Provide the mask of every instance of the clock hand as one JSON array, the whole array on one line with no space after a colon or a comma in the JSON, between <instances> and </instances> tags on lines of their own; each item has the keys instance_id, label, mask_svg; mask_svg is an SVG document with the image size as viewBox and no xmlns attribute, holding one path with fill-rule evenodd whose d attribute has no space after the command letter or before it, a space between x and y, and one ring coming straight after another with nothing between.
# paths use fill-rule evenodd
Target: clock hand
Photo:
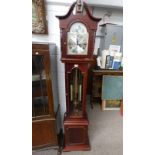
<instances>
[{"instance_id":1,"label":"clock hand","mask_svg":"<svg viewBox=\"0 0 155 155\"><path fill-rule=\"evenodd\" d=\"M78 41L78 37L77 40L77 46L79 42Z\"/></svg>"}]
</instances>

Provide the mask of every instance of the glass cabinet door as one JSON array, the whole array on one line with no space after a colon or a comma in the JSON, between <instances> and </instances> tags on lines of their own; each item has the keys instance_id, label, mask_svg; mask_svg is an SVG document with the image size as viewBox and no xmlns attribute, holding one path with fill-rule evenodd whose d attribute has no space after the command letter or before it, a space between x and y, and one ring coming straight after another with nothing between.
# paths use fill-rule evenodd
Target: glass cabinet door
<instances>
[{"instance_id":1,"label":"glass cabinet door","mask_svg":"<svg viewBox=\"0 0 155 155\"><path fill-rule=\"evenodd\" d=\"M74 68L74 70L73 68L69 76L69 81L70 97L70 114L72 117L77 116L82 116L82 88L83 76L81 72L78 68Z\"/></svg>"},{"instance_id":2,"label":"glass cabinet door","mask_svg":"<svg viewBox=\"0 0 155 155\"><path fill-rule=\"evenodd\" d=\"M33 117L48 115L49 113L48 97L47 92L46 76L45 71L44 60L44 56L42 55L33 55L32 58L32 117L35 118Z\"/></svg>"}]
</instances>

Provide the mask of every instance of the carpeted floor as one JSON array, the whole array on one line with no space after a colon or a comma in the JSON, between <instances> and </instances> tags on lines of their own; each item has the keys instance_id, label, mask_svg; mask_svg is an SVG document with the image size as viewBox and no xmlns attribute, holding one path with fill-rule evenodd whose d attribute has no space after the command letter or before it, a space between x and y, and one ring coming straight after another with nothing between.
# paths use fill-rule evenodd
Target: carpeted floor
<instances>
[{"instance_id":1,"label":"carpeted floor","mask_svg":"<svg viewBox=\"0 0 155 155\"><path fill-rule=\"evenodd\" d=\"M93 109L90 108L88 104L88 111L87 109L89 120L89 139L91 147L91 151L82 151L66 152L62 152L62 155L123 155L123 119L119 111L101 111L100 106L97 104L95 104ZM48 149L50 150L34 151L33 150L33 155L57 155L57 151L56 150Z\"/></svg>"}]
</instances>

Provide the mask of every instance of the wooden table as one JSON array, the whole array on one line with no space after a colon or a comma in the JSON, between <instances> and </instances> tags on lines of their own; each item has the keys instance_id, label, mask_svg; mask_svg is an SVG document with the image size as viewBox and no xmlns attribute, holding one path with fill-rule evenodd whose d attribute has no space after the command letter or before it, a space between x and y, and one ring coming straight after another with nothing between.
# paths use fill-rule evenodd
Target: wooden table
<instances>
[{"instance_id":1,"label":"wooden table","mask_svg":"<svg viewBox=\"0 0 155 155\"><path fill-rule=\"evenodd\" d=\"M102 82L102 76L105 75L110 75L119 76L123 76L123 70L119 70L105 69L93 69L92 72L93 77L92 80L92 85L91 100L91 106L93 109L93 103L96 102L100 102L101 104L101 98Z\"/></svg>"}]
</instances>

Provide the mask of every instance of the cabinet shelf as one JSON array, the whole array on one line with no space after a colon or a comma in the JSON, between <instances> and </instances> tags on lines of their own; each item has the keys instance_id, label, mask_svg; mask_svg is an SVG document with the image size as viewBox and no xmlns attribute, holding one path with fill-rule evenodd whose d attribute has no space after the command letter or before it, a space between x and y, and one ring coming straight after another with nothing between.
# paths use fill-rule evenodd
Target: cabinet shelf
<instances>
[{"instance_id":1,"label":"cabinet shelf","mask_svg":"<svg viewBox=\"0 0 155 155\"><path fill-rule=\"evenodd\" d=\"M34 81L45 80L46 78L45 71L42 71L41 75L37 73L33 73L32 76L32 81Z\"/></svg>"}]
</instances>

